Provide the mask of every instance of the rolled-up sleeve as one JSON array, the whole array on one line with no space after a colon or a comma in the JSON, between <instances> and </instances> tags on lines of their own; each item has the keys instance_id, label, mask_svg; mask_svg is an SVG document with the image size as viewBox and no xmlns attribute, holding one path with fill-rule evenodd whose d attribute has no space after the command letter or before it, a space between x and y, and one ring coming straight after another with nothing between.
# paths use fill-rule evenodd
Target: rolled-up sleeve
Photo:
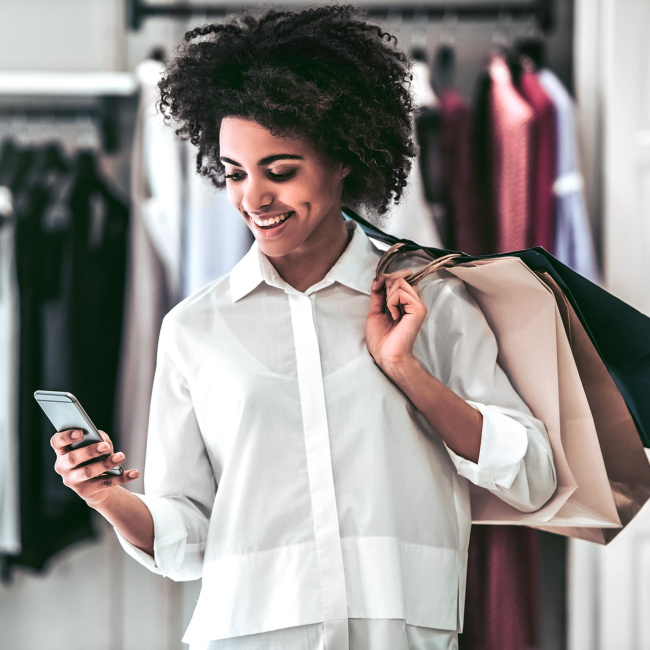
<instances>
[{"instance_id":1,"label":"rolled-up sleeve","mask_svg":"<svg viewBox=\"0 0 650 650\"><path fill-rule=\"evenodd\" d=\"M146 494L138 496L150 510L154 524L154 558L128 542L116 531L119 541L129 555L150 570L175 580L193 580L201 577L203 558L210 514L216 491L216 482L195 414L189 388L182 369L182 352L176 342L177 333L168 315L163 323L159 341L157 364L152 394L148 432L144 482Z\"/></svg>"},{"instance_id":2,"label":"rolled-up sleeve","mask_svg":"<svg viewBox=\"0 0 650 650\"><path fill-rule=\"evenodd\" d=\"M551 448L544 424L536 418L514 388L498 362L498 347L496 339L481 310L469 293L462 281L444 272L442 277L436 278L421 287L421 294L430 311L415 346L415 352L428 371L483 414L481 445L477 464L446 448L458 473L476 485L488 490L520 511L529 512L539 509L555 493L556 477Z\"/></svg>"}]
</instances>

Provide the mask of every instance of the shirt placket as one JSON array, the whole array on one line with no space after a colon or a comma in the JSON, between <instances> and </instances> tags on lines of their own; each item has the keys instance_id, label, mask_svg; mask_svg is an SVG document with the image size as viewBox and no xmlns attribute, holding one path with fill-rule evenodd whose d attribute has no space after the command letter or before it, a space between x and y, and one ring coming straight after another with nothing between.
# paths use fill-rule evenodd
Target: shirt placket
<instances>
[{"instance_id":1,"label":"shirt placket","mask_svg":"<svg viewBox=\"0 0 650 650\"><path fill-rule=\"evenodd\" d=\"M325 647L329 650L349 650L347 614L348 610L345 577L334 483L321 361L312 302L309 296L301 293L288 293L297 363L297 370L308 472L312 503L315 536L320 582L320 590L324 617Z\"/></svg>"}]
</instances>

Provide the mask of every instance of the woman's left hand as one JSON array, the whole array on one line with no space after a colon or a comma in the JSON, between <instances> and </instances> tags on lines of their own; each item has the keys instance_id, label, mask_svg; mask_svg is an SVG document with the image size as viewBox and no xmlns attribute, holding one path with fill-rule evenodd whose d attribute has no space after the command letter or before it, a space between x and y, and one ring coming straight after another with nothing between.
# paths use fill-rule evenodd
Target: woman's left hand
<instances>
[{"instance_id":1,"label":"woman's left hand","mask_svg":"<svg viewBox=\"0 0 650 650\"><path fill-rule=\"evenodd\" d=\"M370 308L366 324L366 339L368 350L380 368L390 376L391 371L404 363L413 361L413 348L416 338L427 313L427 309L419 296L417 289L407 283L403 276L410 274L410 269L401 272L378 277L372 286Z\"/></svg>"}]
</instances>

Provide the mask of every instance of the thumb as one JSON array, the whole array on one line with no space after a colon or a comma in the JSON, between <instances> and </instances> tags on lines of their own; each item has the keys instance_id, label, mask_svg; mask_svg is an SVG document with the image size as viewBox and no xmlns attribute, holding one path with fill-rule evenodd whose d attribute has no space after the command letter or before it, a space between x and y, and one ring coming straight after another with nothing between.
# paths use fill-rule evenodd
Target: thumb
<instances>
[{"instance_id":1,"label":"thumb","mask_svg":"<svg viewBox=\"0 0 650 650\"><path fill-rule=\"evenodd\" d=\"M376 315L382 315L385 310L385 291L383 287L379 287L377 280L374 280L371 289L369 316Z\"/></svg>"}]
</instances>

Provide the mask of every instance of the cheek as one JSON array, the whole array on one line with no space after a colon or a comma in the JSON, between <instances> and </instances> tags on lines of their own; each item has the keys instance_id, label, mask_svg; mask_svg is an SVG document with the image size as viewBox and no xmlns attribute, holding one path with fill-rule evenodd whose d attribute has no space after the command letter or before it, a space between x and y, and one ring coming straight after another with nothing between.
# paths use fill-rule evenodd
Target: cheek
<instances>
[{"instance_id":1,"label":"cheek","mask_svg":"<svg viewBox=\"0 0 650 650\"><path fill-rule=\"evenodd\" d=\"M240 200L240 196L241 192L237 188L236 184L228 182L226 184L226 196L228 200L234 207L239 208Z\"/></svg>"}]
</instances>

